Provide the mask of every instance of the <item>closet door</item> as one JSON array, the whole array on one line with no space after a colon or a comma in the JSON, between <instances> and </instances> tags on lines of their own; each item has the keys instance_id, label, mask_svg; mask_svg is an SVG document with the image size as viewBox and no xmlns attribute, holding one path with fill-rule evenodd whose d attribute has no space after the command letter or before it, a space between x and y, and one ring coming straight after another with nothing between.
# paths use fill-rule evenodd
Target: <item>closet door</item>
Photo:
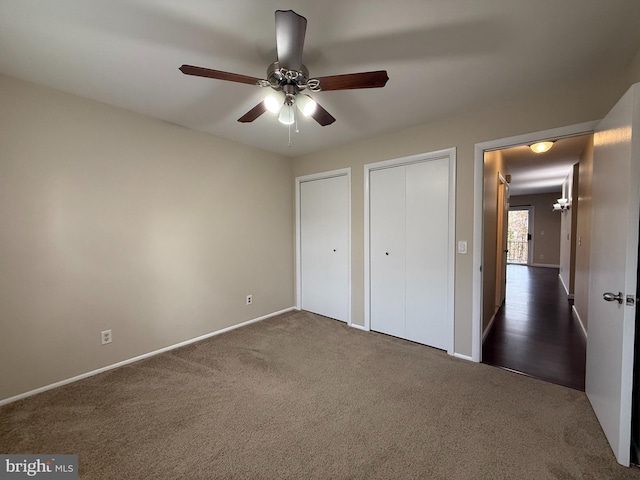
<instances>
[{"instance_id":1,"label":"closet door","mask_svg":"<svg viewBox=\"0 0 640 480\"><path fill-rule=\"evenodd\" d=\"M370 197L370 315L371 329L380 332L400 337L405 337L405 181L405 166L371 171L369 187Z\"/></svg>"},{"instance_id":2,"label":"closet door","mask_svg":"<svg viewBox=\"0 0 640 480\"><path fill-rule=\"evenodd\" d=\"M405 338L421 343L446 350L448 346L449 328L447 307L448 237L449 168L448 159L431 160L406 166L406 322Z\"/></svg>"},{"instance_id":3,"label":"closet door","mask_svg":"<svg viewBox=\"0 0 640 480\"><path fill-rule=\"evenodd\" d=\"M345 322L348 320L349 294L348 264L349 258L348 246L349 224L349 193L348 177L344 175L334 177L302 182L300 186L300 248L301 270L301 308L316 313Z\"/></svg>"},{"instance_id":4,"label":"closet door","mask_svg":"<svg viewBox=\"0 0 640 480\"><path fill-rule=\"evenodd\" d=\"M448 350L451 342L450 279L450 208L450 157L445 157L369 170L369 313L370 329L438 348Z\"/></svg>"}]
</instances>

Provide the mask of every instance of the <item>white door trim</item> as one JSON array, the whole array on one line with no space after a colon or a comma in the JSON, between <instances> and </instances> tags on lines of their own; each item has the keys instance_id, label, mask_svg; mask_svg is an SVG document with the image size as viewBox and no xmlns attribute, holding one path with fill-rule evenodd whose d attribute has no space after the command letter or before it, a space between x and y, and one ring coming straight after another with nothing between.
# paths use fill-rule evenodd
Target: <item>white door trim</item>
<instances>
[{"instance_id":1,"label":"white door trim","mask_svg":"<svg viewBox=\"0 0 640 480\"><path fill-rule=\"evenodd\" d=\"M348 251L347 255L348 269L348 291L347 324L352 327L351 304L352 281L351 266L351 181L351 168L340 169L301 176L295 178L295 210L296 236L295 240L296 270L296 309L300 310L302 307L302 293L301 236L301 218L300 199L301 191L300 187L302 183L311 181L331 178L343 176L347 176L348 190Z\"/></svg>"},{"instance_id":2,"label":"white door trim","mask_svg":"<svg viewBox=\"0 0 640 480\"><path fill-rule=\"evenodd\" d=\"M483 197L484 167L484 152L532 143L542 140L557 139L583 134L593 133L599 120L588 122L510 137L478 143L475 145L474 160L474 182L473 261L472 317L472 361L481 362L482 331L481 319L482 305L482 274L483 230Z\"/></svg>"},{"instance_id":3,"label":"white door trim","mask_svg":"<svg viewBox=\"0 0 640 480\"><path fill-rule=\"evenodd\" d=\"M448 269L447 289L448 295L447 300L448 320L450 327L450 336L447 351L449 355L454 355L454 333L455 269L455 236L456 162L456 147L446 149L368 164L364 164L364 279L364 329L370 331L370 216L370 171L439 159L448 158L449 162L449 198L448 207L450 220L449 224Z\"/></svg>"}]
</instances>

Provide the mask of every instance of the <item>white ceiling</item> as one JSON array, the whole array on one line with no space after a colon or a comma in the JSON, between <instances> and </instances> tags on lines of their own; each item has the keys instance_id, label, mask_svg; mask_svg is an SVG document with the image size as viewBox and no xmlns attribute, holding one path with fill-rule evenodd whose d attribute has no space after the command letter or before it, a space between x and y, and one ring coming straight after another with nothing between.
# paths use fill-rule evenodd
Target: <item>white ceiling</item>
<instances>
[{"instance_id":1,"label":"white ceiling","mask_svg":"<svg viewBox=\"0 0 640 480\"><path fill-rule=\"evenodd\" d=\"M224 0L0 0L0 72L271 151L296 156L354 140L425 123L458 113L483 108L542 90L567 85L606 71L624 71L640 47L640 0L372 0L326 1ZM258 87L183 75L177 68L184 63L263 78L268 65L275 60L274 10L292 8L309 20L303 59L312 77L386 69L390 78L385 88L318 93L314 96L338 121L325 128L306 118L291 147L287 147L287 129L267 113L249 125L235 121L260 101L266 92Z\"/></svg>"}]
</instances>

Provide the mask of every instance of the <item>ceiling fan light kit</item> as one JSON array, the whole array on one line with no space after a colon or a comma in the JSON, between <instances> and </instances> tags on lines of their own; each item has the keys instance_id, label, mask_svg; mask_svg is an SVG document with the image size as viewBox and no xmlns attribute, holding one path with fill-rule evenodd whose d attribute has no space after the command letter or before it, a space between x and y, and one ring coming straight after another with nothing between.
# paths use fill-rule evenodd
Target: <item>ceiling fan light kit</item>
<instances>
[{"instance_id":1,"label":"ceiling fan light kit","mask_svg":"<svg viewBox=\"0 0 640 480\"><path fill-rule=\"evenodd\" d=\"M307 90L312 92L372 88L381 88L388 82L387 72L383 70L315 78L310 78L308 69L302 62L302 56L307 22L306 18L291 10L276 10L275 18L277 60L268 66L266 80L249 76L189 65L182 65L179 70L185 74L253 85L265 88L269 87L272 91L259 103L237 121L244 123L252 122L267 111L277 114L280 122L289 126L296 121L295 106L304 115L312 118L323 127L335 123L335 118L308 95L300 92Z\"/></svg>"},{"instance_id":2,"label":"ceiling fan light kit","mask_svg":"<svg viewBox=\"0 0 640 480\"><path fill-rule=\"evenodd\" d=\"M317 107L317 103L309 96L305 94L299 94L296 99L296 104L298 108L302 113L304 115L308 117L314 114Z\"/></svg>"},{"instance_id":3,"label":"ceiling fan light kit","mask_svg":"<svg viewBox=\"0 0 640 480\"><path fill-rule=\"evenodd\" d=\"M279 113L282 106L284 104L285 96L281 91L275 91L270 93L265 97L264 102L265 106L269 112L276 114Z\"/></svg>"},{"instance_id":4,"label":"ceiling fan light kit","mask_svg":"<svg viewBox=\"0 0 640 480\"><path fill-rule=\"evenodd\" d=\"M286 105L281 108L278 119L282 124L287 125L292 125L295 121L295 111L292 105Z\"/></svg>"}]
</instances>

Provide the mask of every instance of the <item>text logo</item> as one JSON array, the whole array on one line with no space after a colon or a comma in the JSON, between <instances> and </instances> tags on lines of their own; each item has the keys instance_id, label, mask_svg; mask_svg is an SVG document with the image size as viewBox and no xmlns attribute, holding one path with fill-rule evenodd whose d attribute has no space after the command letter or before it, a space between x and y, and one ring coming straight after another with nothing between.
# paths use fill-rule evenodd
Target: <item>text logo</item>
<instances>
[{"instance_id":1,"label":"text logo","mask_svg":"<svg viewBox=\"0 0 640 480\"><path fill-rule=\"evenodd\" d=\"M0 455L0 480L36 479L51 480L78 480L78 455L69 455L41 454L35 455L31 454L29 455Z\"/></svg>"}]
</instances>

